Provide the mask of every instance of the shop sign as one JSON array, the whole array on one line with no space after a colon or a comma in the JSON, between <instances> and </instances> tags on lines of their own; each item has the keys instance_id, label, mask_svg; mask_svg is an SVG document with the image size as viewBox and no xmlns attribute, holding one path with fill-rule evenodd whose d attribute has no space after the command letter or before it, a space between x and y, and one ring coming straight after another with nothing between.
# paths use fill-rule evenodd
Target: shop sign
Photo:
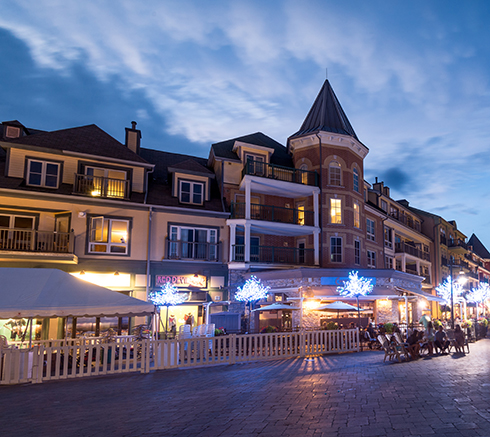
<instances>
[{"instance_id":1,"label":"shop sign","mask_svg":"<svg viewBox=\"0 0 490 437\"><path fill-rule=\"evenodd\" d=\"M173 285L177 287L187 287L206 288L206 276L196 275L189 274L191 275L155 275L155 286L162 286L167 283L171 283Z\"/></svg>"},{"instance_id":2,"label":"shop sign","mask_svg":"<svg viewBox=\"0 0 490 437\"><path fill-rule=\"evenodd\" d=\"M344 281L348 281L350 279L347 277L321 277L321 285L327 285L342 286L344 285ZM371 279L373 285L376 285L376 278L372 277L373 278L370 277L365 279Z\"/></svg>"}]
</instances>

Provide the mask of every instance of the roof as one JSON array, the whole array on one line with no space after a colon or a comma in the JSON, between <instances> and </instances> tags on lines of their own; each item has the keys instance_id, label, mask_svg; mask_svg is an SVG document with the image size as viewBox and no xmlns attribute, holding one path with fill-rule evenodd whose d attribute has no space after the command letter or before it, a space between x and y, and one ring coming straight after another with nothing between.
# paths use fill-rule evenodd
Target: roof
<instances>
[{"instance_id":1,"label":"roof","mask_svg":"<svg viewBox=\"0 0 490 437\"><path fill-rule=\"evenodd\" d=\"M200 173L209 177L214 177L214 173L203 165L199 163L194 159L191 158L171 166L171 169L182 170L182 171L191 172L195 174Z\"/></svg>"},{"instance_id":2,"label":"roof","mask_svg":"<svg viewBox=\"0 0 490 437\"><path fill-rule=\"evenodd\" d=\"M490 253L479 239L475 234L472 234L467 244L473 247L473 252L483 259L490 259Z\"/></svg>"},{"instance_id":3,"label":"roof","mask_svg":"<svg viewBox=\"0 0 490 437\"><path fill-rule=\"evenodd\" d=\"M287 167L293 167L292 157L287 152L287 148L270 137L260 132L255 133L235 138L212 144L211 147L214 153L215 157L240 161L240 157L232 150L236 141L252 145L267 147L273 149L274 151L270 159L270 163Z\"/></svg>"},{"instance_id":4,"label":"roof","mask_svg":"<svg viewBox=\"0 0 490 437\"><path fill-rule=\"evenodd\" d=\"M323 85L300 129L289 138L293 138L308 134L315 133L322 131L348 135L353 137L359 141L357 136L333 90L327 78Z\"/></svg>"},{"instance_id":5,"label":"roof","mask_svg":"<svg viewBox=\"0 0 490 437\"><path fill-rule=\"evenodd\" d=\"M72 128L49 132L38 132L32 135L28 135L13 139L5 139L3 142L23 145L63 151L63 150L97 156L120 159L134 162L147 163L146 161L123 144L118 141L94 124L90 125Z\"/></svg>"},{"instance_id":6,"label":"roof","mask_svg":"<svg viewBox=\"0 0 490 437\"><path fill-rule=\"evenodd\" d=\"M36 268L0 268L0 281L3 285L0 289L0 319L14 318L59 317L74 316L78 317L89 316L126 316L147 315L153 313L154 305L82 280L58 269Z\"/></svg>"}]
</instances>

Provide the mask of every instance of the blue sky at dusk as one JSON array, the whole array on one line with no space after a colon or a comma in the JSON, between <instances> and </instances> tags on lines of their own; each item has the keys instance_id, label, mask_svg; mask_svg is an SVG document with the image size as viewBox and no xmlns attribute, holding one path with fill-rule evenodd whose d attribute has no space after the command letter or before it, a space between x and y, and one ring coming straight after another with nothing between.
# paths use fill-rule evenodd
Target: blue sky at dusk
<instances>
[{"instance_id":1,"label":"blue sky at dusk","mask_svg":"<svg viewBox=\"0 0 490 437\"><path fill-rule=\"evenodd\" d=\"M259 131L285 144L288 136L298 130L325 79L325 71L360 140L371 150L365 162L365 179L372 183L376 176L390 186L393 199L407 198L413 206L456 220L460 229L469 237L474 231L490 249L490 27L490 1L423 1L196 1L91 1L19 0L3 5L0 20L0 78L2 85L0 116L3 121L15 119L32 128L54 130L94 123L122 142L125 128L135 119L143 133L142 146L207 157L211 143Z\"/></svg>"}]
</instances>

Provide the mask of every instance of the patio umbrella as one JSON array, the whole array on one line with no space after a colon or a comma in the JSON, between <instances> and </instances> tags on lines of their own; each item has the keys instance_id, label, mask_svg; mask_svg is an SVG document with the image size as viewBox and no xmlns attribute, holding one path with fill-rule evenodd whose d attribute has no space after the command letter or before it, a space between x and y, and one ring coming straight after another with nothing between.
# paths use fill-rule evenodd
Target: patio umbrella
<instances>
[{"instance_id":1,"label":"patio umbrella","mask_svg":"<svg viewBox=\"0 0 490 437\"><path fill-rule=\"evenodd\" d=\"M341 301L335 301L335 302L328 304L322 305L315 310L320 311L329 311L333 312L337 311L337 318L339 318L339 314L342 310L342 312L357 311L362 311L357 307Z\"/></svg>"},{"instance_id":2,"label":"patio umbrella","mask_svg":"<svg viewBox=\"0 0 490 437\"><path fill-rule=\"evenodd\" d=\"M287 311L298 310L301 308L293 307L292 306L282 303L275 303L268 305L252 310L253 311L267 311L280 310ZM277 321L279 318L279 313L277 313Z\"/></svg>"}]
</instances>

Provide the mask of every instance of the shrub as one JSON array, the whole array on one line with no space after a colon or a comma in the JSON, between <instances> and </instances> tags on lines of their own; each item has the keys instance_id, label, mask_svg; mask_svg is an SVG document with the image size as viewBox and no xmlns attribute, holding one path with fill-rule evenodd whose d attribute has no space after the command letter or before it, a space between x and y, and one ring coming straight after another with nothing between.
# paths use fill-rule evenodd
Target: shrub
<instances>
[{"instance_id":1,"label":"shrub","mask_svg":"<svg viewBox=\"0 0 490 437\"><path fill-rule=\"evenodd\" d=\"M261 330L261 333L271 333L278 332L278 330L275 326L269 325Z\"/></svg>"},{"instance_id":2,"label":"shrub","mask_svg":"<svg viewBox=\"0 0 490 437\"><path fill-rule=\"evenodd\" d=\"M393 333L393 323L386 323L385 322L384 327L386 331L386 333L390 334Z\"/></svg>"},{"instance_id":3,"label":"shrub","mask_svg":"<svg viewBox=\"0 0 490 437\"><path fill-rule=\"evenodd\" d=\"M338 324L335 322L328 322L326 326L326 329L329 330L335 330L339 329Z\"/></svg>"}]
</instances>

